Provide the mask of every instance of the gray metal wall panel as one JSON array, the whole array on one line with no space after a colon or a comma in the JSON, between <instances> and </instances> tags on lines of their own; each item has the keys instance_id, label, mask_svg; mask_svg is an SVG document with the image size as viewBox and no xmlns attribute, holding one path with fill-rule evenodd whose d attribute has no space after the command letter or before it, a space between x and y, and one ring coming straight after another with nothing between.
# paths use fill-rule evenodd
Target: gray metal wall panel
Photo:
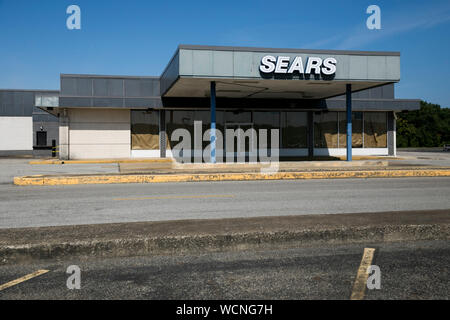
<instances>
[{"instance_id":1,"label":"gray metal wall panel","mask_svg":"<svg viewBox=\"0 0 450 320\"><path fill-rule=\"evenodd\" d=\"M170 79L169 75L171 70L177 68L179 76L194 77L212 77L261 79L259 68L262 58L269 54L276 56L286 56L292 59L297 56L302 57L303 61L307 61L308 57L313 55L324 59L330 57L337 59L337 68L334 76L334 80L348 81L381 81L388 82L400 80L400 55L362 54L352 54L342 53L330 54L319 51L310 53L296 53L279 51L275 52L250 51L251 55L251 61L248 61L249 55L249 50L241 51L237 50L231 51L232 59L229 59L225 56L218 56L215 60L215 53L219 49L178 49L179 61L179 67L174 60L166 70L162 77ZM241 66L239 70L233 68L231 76L228 70L223 74L217 74L216 70L222 70L222 64L228 65L230 60L234 66L239 65ZM165 86L161 93L165 93L168 87ZM246 61L242 65L240 61Z\"/></svg>"},{"instance_id":2,"label":"gray metal wall panel","mask_svg":"<svg viewBox=\"0 0 450 320\"><path fill-rule=\"evenodd\" d=\"M99 97L97 96L104 97L122 97L124 96L123 85L123 79L93 79L93 95Z\"/></svg>"},{"instance_id":3,"label":"gray metal wall panel","mask_svg":"<svg viewBox=\"0 0 450 320\"><path fill-rule=\"evenodd\" d=\"M127 98L129 99L125 99L125 107L130 108L160 108L162 107L162 103L160 98Z\"/></svg>"},{"instance_id":4,"label":"gray metal wall panel","mask_svg":"<svg viewBox=\"0 0 450 320\"><path fill-rule=\"evenodd\" d=\"M139 80L131 79L129 79L124 81L124 86L125 90L124 95L127 97L137 97L141 96L141 93L144 88L142 88L141 83L143 83Z\"/></svg>"},{"instance_id":5,"label":"gray metal wall panel","mask_svg":"<svg viewBox=\"0 0 450 320\"><path fill-rule=\"evenodd\" d=\"M388 85L382 86L383 91L382 98L387 99L394 99L395 97L395 88L394 84L392 84Z\"/></svg>"},{"instance_id":6,"label":"gray metal wall panel","mask_svg":"<svg viewBox=\"0 0 450 320\"><path fill-rule=\"evenodd\" d=\"M178 78L180 73L180 55L178 50L164 71L161 76L160 85L161 86L160 90L160 94L163 95L172 85ZM189 63L188 61L185 63Z\"/></svg>"},{"instance_id":7,"label":"gray metal wall panel","mask_svg":"<svg viewBox=\"0 0 450 320\"><path fill-rule=\"evenodd\" d=\"M61 77L61 95L74 96L92 96L92 79L79 77L80 78L65 77Z\"/></svg>"},{"instance_id":8,"label":"gray metal wall panel","mask_svg":"<svg viewBox=\"0 0 450 320\"><path fill-rule=\"evenodd\" d=\"M50 114L44 113L40 114L33 114L33 121L54 122L59 122L58 117L55 116Z\"/></svg>"},{"instance_id":9,"label":"gray metal wall panel","mask_svg":"<svg viewBox=\"0 0 450 320\"><path fill-rule=\"evenodd\" d=\"M321 100L284 99L255 99L257 98L243 99L217 98L216 101L217 108L256 109L291 109L316 110L345 111L346 107L346 103L344 99L340 100L333 99ZM420 100L392 99L394 100L364 100L352 99L352 106L354 111L389 111L416 110L420 109ZM210 106L210 98L166 98L163 99L164 108L201 108L208 109Z\"/></svg>"},{"instance_id":10,"label":"gray metal wall panel","mask_svg":"<svg viewBox=\"0 0 450 320\"><path fill-rule=\"evenodd\" d=\"M73 96L77 95L76 86L76 78L72 78L64 77L61 76L60 82L61 90L61 95L66 95Z\"/></svg>"},{"instance_id":11,"label":"gray metal wall panel","mask_svg":"<svg viewBox=\"0 0 450 320\"><path fill-rule=\"evenodd\" d=\"M10 92L4 92L3 97L3 103L7 105L13 105L14 103L14 92L8 91Z\"/></svg>"},{"instance_id":12,"label":"gray metal wall panel","mask_svg":"<svg viewBox=\"0 0 450 320\"><path fill-rule=\"evenodd\" d=\"M0 116L31 116L33 111L34 103L34 91L22 91L12 90L10 91L2 91L0 97Z\"/></svg>"},{"instance_id":13,"label":"gray metal wall panel","mask_svg":"<svg viewBox=\"0 0 450 320\"><path fill-rule=\"evenodd\" d=\"M124 96L127 97L159 97L159 79L125 79L124 82L125 91Z\"/></svg>"},{"instance_id":14,"label":"gray metal wall panel","mask_svg":"<svg viewBox=\"0 0 450 320\"><path fill-rule=\"evenodd\" d=\"M152 99L138 98L127 98L129 99L125 99L125 107L130 108L146 108L153 107L153 102L150 100Z\"/></svg>"},{"instance_id":15,"label":"gray metal wall panel","mask_svg":"<svg viewBox=\"0 0 450 320\"><path fill-rule=\"evenodd\" d=\"M39 108L40 107L34 106L33 107L32 112L34 113L32 114L45 113L46 113L46 112Z\"/></svg>"},{"instance_id":16,"label":"gray metal wall panel","mask_svg":"<svg viewBox=\"0 0 450 320\"><path fill-rule=\"evenodd\" d=\"M27 92L22 95L22 101L21 101L24 115L31 115L33 111L34 103L34 92Z\"/></svg>"},{"instance_id":17,"label":"gray metal wall panel","mask_svg":"<svg viewBox=\"0 0 450 320\"><path fill-rule=\"evenodd\" d=\"M76 95L79 96L92 96L92 79L91 79L80 78L76 79Z\"/></svg>"},{"instance_id":18,"label":"gray metal wall panel","mask_svg":"<svg viewBox=\"0 0 450 320\"><path fill-rule=\"evenodd\" d=\"M153 79L152 82L152 96L159 97L160 97L160 79Z\"/></svg>"},{"instance_id":19,"label":"gray metal wall panel","mask_svg":"<svg viewBox=\"0 0 450 320\"><path fill-rule=\"evenodd\" d=\"M160 82L159 78L151 77L108 76L91 75L61 75L61 83L69 89L62 92L59 101L60 107L89 107L134 108L157 108L162 107L162 105L159 93L160 87ZM85 94L90 90L86 89L82 95L79 90L73 90L72 86L76 87L79 83L85 84L91 83L90 91L94 94Z\"/></svg>"},{"instance_id":20,"label":"gray metal wall panel","mask_svg":"<svg viewBox=\"0 0 450 320\"><path fill-rule=\"evenodd\" d=\"M392 83L390 84L384 85L379 87L373 88L368 89L352 93L352 97L355 99L394 99L394 84ZM341 95L328 99L329 100L338 100L345 99L345 95Z\"/></svg>"},{"instance_id":21,"label":"gray metal wall panel","mask_svg":"<svg viewBox=\"0 0 450 320\"><path fill-rule=\"evenodd\" d=\"M405 110L416 110L420 109L420 100L407 100L403 99L381 100L382 99L374 100L364 100L352 99L352 106L353 110L358 111L392 111L399 112ZM330 110L343 111L345 110L345 100L327 99L325 102L325 107Z\"/></svg>"},{"instance_id":22,"label":"gray metal wall panel","mask_svg":"<svg viewBox=\"0 0 450 320\"><path fill-rule=\"evenodd\" d=\"M123 103L124 103L122 98L95 98L94 97L92 106L95 107L106 107L119 108L123 107Z\"/></svg>"},{"instance_id":23,"label":"gray metal wall panel","mask_svg":"<svg viewBox=\"0 0 450 320\"><path fill-rule=\"evenodd\" d=\"M375 56L379 55L382 56L398 56L401 54L399 52L385 51L367 51L345 50L332 50L310 49L303 49L281 48L252 47L230 46L218 46L196 45L188 45L182 44L177 48L181 49L198 50L230 51L253 52L270 52L274 53L279 52L294 53L317 54L317 53L326 54L364 55Z\"/></svg>"},{"instance_id":24,"label":"gray metal wall panel","mask_svg":"<svg viewBox=\"0 0 450 320\"><path fill-rule=\"evenodd\" d=\"M92 99L90 98L86 98L68 97L60 97L60 107L91 107Z\"/></svg>"},{"instance_id":25,"label":"gray metal wall panel","mask_svg":"<svg viewBox=\"0 0 450 320\"><path fill-rule=\"evenodd\" d=\"M383 96L383 91L382 87L374 87L376 88L371 88L373 89L369 91L369 98L372 99L381 99Z\"/></svg>"}]
</instances>

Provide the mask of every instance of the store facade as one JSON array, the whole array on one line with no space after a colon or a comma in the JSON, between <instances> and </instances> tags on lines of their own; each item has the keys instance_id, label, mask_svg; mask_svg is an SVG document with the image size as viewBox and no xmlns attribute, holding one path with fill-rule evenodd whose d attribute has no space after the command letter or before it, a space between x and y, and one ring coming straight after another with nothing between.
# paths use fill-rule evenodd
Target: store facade
<instances>
[{"instance_id":1,"label":"store facade","mask_svg":"<svg viewBox=\"0 0 450 320\"><path fill-rule=\"evenodd\" d=\"M354 155L395 155L395 112L419 109L419 99L395 99L394 84L400 80L400 54L396 52L333 51L180 45L160 77L138 77L62 74L58 106L40 108L59 117L59 150L61 159L179 157L174 151L180 141L176 129L185 129L191 137L190 147L183 149L183 154L192 156L208 147L213 150L225 148L226 134L227 130L258 131L262 129L277 130L277 144L280 157L335 156ZM227 152L240 152L236 149L216 153L219 158ZM273 137L269 134L267 142L270 147ZM249 140L244 142L247 147L253 143Z\"/></svg>"}]
</instances>

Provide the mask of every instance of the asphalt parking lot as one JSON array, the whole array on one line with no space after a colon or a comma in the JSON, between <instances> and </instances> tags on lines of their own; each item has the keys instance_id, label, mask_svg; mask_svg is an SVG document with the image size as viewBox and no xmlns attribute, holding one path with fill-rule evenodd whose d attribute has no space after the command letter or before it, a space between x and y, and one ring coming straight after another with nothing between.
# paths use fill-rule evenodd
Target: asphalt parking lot
<instances>
[{"instance_id":1,"label":"asphalt parking lot","mask_svg":"<svg viewBox=\"0 0 450 320\"><path fill-rule=\"evenodd\" d=\"M36 271L44 269L48 272L0 291L0 299L149 299L153 300L164 299L330 299L347 300L351 297L364 248L376 248L371 264L379 266L381 272L380 289L365 290L364 299L449 299L450 285L449 277L450 255L450 246L448 241L421 241L417 242L373 243L302 248L281 250L210 253L197 255L144 257L59 261L37 264L6 266L0 266L0 285L4 284ZM66 283L70 275L65 272L70 265L80 266L81 274L80 289L68 289Z\"/></svg>"}]
</instances>

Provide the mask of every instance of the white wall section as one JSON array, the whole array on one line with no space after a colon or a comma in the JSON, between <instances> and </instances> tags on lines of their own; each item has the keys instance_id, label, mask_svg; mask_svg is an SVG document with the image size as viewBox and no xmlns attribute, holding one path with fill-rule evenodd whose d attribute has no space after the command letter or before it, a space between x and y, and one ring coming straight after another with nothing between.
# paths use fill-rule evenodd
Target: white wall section
<instances>
[{"instance_id":1,"label":"white wall section","mask_svg":"<svg viewBox=\"0 0 450 320\"><path fill-rule=\"evenodd\" d=\"M32 117L0 117L0 151L27 150L33 150L33 124Z\"/></svg>"},{"instance_id":2,"label":"white wall section","mask_svg":"<svg viewBox=\"0 0 450 320\"><path fill-rule=\"evenodd\" d=\"M75 109L69 109L69 159L90 159L113 158L129 158L131 146L130 131L130 110L110 109Z\"/></svg>"}]
</instances>

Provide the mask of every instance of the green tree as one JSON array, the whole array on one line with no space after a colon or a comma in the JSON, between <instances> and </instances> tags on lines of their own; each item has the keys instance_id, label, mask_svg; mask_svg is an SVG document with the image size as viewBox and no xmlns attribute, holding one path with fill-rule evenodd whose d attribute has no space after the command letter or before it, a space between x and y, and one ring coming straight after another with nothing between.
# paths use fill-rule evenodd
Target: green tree
<instances>
[{"instance_id":1,"label":"green tree","mask_svg":"<svg viewBox=\"0 0 450 320\"><path fill-rule=\"evenodd\" d=\"M441 108L439 105L421 101L420 110L397 113L397 147L435 147L442 146L445 144L450 144L450 109L446 108Z\"/></svg>"}]
</instances>

